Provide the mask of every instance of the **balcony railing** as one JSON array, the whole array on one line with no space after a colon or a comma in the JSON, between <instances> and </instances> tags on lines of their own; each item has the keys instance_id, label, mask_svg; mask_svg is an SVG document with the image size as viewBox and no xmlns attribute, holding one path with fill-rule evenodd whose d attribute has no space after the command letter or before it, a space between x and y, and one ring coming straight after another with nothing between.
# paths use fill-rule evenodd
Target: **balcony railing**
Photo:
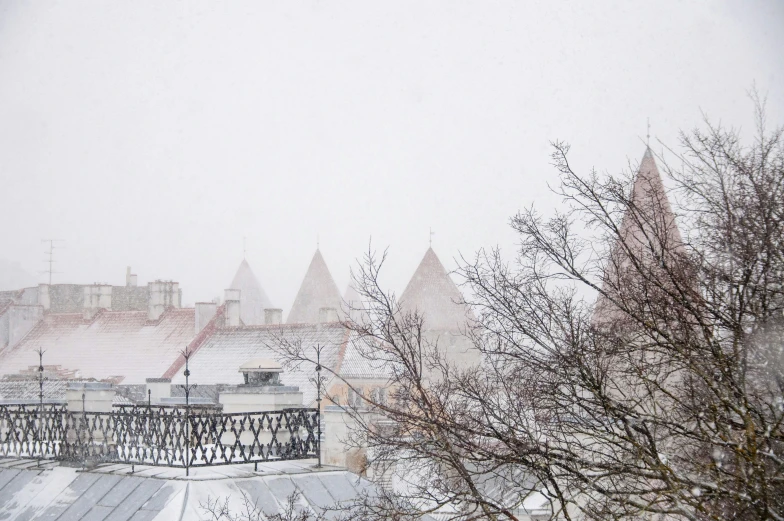
<instances>
[{"instance_id":1,"label":"balcony railing","mask_svg":"<svg viewBox=\"0 0 784 521\"><path fill-rule=\"evenodd\" d=\"M120 463L191 468L195 467L284 460L317 458L319 449L318 431L319 414L317 409L295 408L272 411L229 414L197 405L189 407L123 406L108 412L69 411L65 405L57 404L30 405L26 404L0 404L0 456L60 460L84 464L107 463Z\"/></svg>"}]
</instances>

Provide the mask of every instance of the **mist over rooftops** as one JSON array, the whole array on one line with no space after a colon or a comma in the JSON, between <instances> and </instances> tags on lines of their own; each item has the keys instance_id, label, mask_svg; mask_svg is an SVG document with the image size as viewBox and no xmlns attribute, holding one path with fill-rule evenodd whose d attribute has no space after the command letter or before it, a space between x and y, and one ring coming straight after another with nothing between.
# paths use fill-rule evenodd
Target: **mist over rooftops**
<instances>
[{"instance_id":1,"label":"mist over rooftops","mask_svg":"<svg viewBox=\"0 0 784 521\"><path fill-rule=\"evenodd\" d=\"M240 290L240 297L241 307L240 316L243 323L247 325L257 325L265 323L265 319L264 310L273 307L268 297L246 259L243 259L229 287L232 289Z\"/></svg>"}]
</instances>

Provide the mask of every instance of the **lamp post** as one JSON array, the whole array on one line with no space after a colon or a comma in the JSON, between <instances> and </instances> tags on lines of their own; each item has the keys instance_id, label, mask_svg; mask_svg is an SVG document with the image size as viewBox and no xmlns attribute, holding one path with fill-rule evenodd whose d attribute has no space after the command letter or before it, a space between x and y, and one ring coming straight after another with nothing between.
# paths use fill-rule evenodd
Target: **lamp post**
<instances>
[{"instance_id":1,"label":"lamp post","mask_svg":"<svg viewBox=\"0 0 784 521\"><path fill-rule=\"evenodd\" d=\"M184 389L185 395L185 448L184 461L186 472L186 476L189 476L190 456L190 445L189 412L189 397L191 390L198 386L189 384L189 378L190 374L189 367L189 359L191 355L188 347L181 353L185 360L185 369L183 373L185 380L185 384L179 386Z\"/></svg>"},{"instance_id":2,"label":"lamp post","mask_svg":"<svg viewBox=\"0 0 784 521\"><path fill-rule=\"evenodd\" d=\"M316 369L317 376L316 380L317 386L317 440L316 447L318 459L317 468L322 468L321 442L321 400L322 402L321 393L322 378L321 375L322 367L320 361L320 355L323 347L319 343L316 347L317 360Z\"/></svg>"}]
</instances>

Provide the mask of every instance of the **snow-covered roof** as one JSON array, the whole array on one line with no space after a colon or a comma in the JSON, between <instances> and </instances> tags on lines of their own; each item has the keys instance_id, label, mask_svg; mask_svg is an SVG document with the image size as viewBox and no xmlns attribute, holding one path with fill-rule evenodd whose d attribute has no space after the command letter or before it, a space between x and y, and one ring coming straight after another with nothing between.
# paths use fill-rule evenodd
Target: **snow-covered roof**
<instances>
[{"instance_id":1,"label":"snow-covered roof","mask_svg":"<svg viewBox=\"0 0 784 521\"><path fill-rule=\"evenodd\" d=\"M392 365L385 358L381 347L375 342L369 339L360 337L352 333L347 343L341 363L339 373L343 378L350 379L358 378L363 379L388 380L392 374Z\"/></svg>"},{"instance_id":2,"label":"snow-covered roof","mask_svg":"<svg viewBox=\"0 0 784 521\"><path fill-rule=\"evenodd\" d=\"M252 465L234 465L215 468L194 468L186 479L183 469L123 465L104 465L84 473L76 468L62 467L51 461L44 461L38 469L35 460L8 459L0 461L0 518L9 520L34 519L84 519L169 521L173 519L195 521L211 517L202 507L210 500L228 501L228 506L237 516L243 512L243 493L268 516L284 513L283 509L294 492L298 495L297 507L314 515L324 514L329 520L335 517L333 509L349 504L363 494L373 494L375 489L371 483L347 471L333 467L314 468L314 461L287 461L259 464L257 473Z\"/></svg>"},{"instance_id":3,"label":"snow-covered roof","mask_svg":"<svg viewBox=\"0 0 784 521\"><path fill-rule=\"evenodd\" d=\"M44 365L60 366L63 370L75 371L75 377L100 380L111 379L118 383L129 384L144 383L147 377L160 377L171 364L179 352L185 348L194 336L195 328L195 309L170 308L165 311L158 321L148 321L148 313L144 311L101 311L90 320L84 320L82 313L46 314L17 345L0 352L0 372L5 375L16 374L38 364L38 348L44 348Z\"/></svg>"},{"instance_id":4,"label":"snow-covered roof","mask_svg":"<svg viewBox=\"0 0 784 521\"><path fill-rule=\"evenodd\" d=\"M342 298L325 262L320 250L316 250L287 318L287 323L291 324L298 323L319 323L321 308L332 308L339 312L342 307Z\"/></svg>"},{"instance_id":5,"label":"snow-covered roof","mask_svg":"<svg viewBox=\"0 0 784 521\"><path fill-rule=\"evenodd\" d=\"M190 382L201 385L224 384L243 384L243 377L239 370L240 366L251 359L266 358L282 362L286 361L280 355L280 346L284 344L301 346L306 351L322 345L321 364L336 371L350 334L340 323L324 323L322 324L293 324L217 329L192 353L189 362ZM283 363L284 369L280 379L284 385L298 386L302 392L305 405L312 403L316 396L315 383L315 367L305 363L295 368ZM173 384L184 383L181 359L179 359L175 368L166 374L171 375Z\"/></svg>"},{"instance_id":6,"label":"snow-covered roof","mask_svg":"<svg viewBox=\"0 0 784 521\"><path fill-rule=\"evenodd\" d=\"M241 307L240 314L242 322L247 325L259 325L264 324L264 309L273 307L269 299L250 266L247 260L243 259L231 283L230 288L240 290L240 299Z\"/></svg>"},{"instance_id":7,"label":"snow-covered roof","mask_svg":"<svg viewBox=\"0 0 784 521\"><path fill-rule=\"evenodd\" d=\"M464 330L467 319L470 315L468 309L463 303L463 297L432 248L428 248L423 258L401 296L399 300L402 309L411 312L417 310L424 315L424 326L425 330L459 332Z\"/></svg>"}]
</instances>

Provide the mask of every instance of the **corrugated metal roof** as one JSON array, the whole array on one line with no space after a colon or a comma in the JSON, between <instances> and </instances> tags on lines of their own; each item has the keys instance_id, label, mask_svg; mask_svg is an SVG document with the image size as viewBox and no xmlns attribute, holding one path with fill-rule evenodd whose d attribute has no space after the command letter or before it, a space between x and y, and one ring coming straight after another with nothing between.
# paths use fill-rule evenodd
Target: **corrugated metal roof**
<instances>
[{"instance_id":1,"label":"corrugated metal roof","mask_svg":"<svg viewBox=\"0 0 784 521\"><path fill-rule=\"evenodd\" d=\"M137 466L132 475L130 465L107 465L88 472L81 472L74 468L54 466L53 462L44 462L42 469L36 468L35 460L0 460L0 518L12 520L47 519L57 520L100 519L108 521L129 520L201 520L211 516L203 508L210 501L227 501L231 511L239 516L243 511L243 493L266 515L282 514L291 493L298 494L297 509L333 518L335 513L329 510L348 504L362 494L374 494L373 484L342 469L331 468L315 469L312 462L276 462L259 465L259 472L253 472L253 465L237 465L225 467L192 469L190 478L185 478L183 469Z\"/></svg>"},{"instance_id":2,"label":"corrugated metal roof","mask_svg":"<svg viewBox=\"0 0 784 521\"><path fill-rule=\"evenodd\" d=\"M319 313L321 308L333 308L340 312L343 301L339 291L319 250L316 250L287 318L287 323L291 324L298 323L317 323L320 319Z\"/></svg>"},{"instance_id":3,"label":"corrugated metal roof","mask_svg":"<svg viewBox=\"0 0 784 521\"><path fill-rule=\"evenodd\" d=\"M121 377L118 382L127 384L144 383L147 377L160 377L171 364L179 352L185 348L194 336L195 326L194 309L172 309L167 310L157 322L148 322L146 311L117 312L111 311L101 311L90 321L84 321L82 314L47 314L19 344L0 353L0 367L3 374L14 374L38 364L38 348L44 348L44 364L49 365L58 365L67 370L76 370L76 378L93 378L99 380Z\"/></svg>"}]
</instances>

